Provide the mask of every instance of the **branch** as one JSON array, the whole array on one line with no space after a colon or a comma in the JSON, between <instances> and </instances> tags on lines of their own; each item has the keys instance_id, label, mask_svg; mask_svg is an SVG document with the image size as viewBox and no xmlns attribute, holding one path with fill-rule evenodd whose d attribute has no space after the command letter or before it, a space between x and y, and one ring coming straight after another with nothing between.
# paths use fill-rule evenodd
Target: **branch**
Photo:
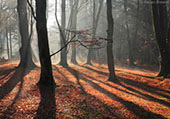
<instances>
[{"instance_id":1,"label":"branch","mask_svg":"<svg viewBox=\"0 0 170 119\"><path fill-rule=\"evenodd\" d=\"M61 48L56 52L50 55L50 57L54 56L55 55L61 51L66 47L67 47L68 44L74 41L72 40L74 39L76 35L74 35L71 39L70 41L69 41Z\"/></svg>"},{"instance_id":2,"label":"branch","mask_svg":"<svg viewBox=\"0 0 170 119\"><path fill-rule=\"evenodd\" d=\"M108 47L106 46L95 48L91 48L85 45L80 41L77 41L81 44L80 45L87 49L100 49Z\"/></svg>"},{"instance_id":3,"label":"branch","mask_svg":"<svg viewBox=\"0 0 170 119\"><path fill-rule=\"evenodd\" d=\"M61 27L58 20L57 13L57 0L55 0L55 18L60 32L62 39L65 39L65 36ZM65 43L64 42L64 44L65 44Z\"/></svg>"},{"instance_id":4,"label":"branch","mask_svg":"<svg viewBox=\"0 0 170 119\"><path fill-rule=\"evenodd\" d=\"M27 2L31 10L32 15L37 22L37 19L35 15L34 9L29 1L30 0L27 0Z\"/></svg>"}]
</instances>

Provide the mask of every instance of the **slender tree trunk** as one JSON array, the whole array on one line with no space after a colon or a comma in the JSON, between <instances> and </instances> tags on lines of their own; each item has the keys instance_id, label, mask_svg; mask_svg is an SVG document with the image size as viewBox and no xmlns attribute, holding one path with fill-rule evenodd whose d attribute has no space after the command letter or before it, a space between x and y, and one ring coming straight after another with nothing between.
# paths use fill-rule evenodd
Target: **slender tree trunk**
<instances>
[{"instance_id":1,"label":"slender tree trunk","mask_svg":"<svg viewBox=\"0 0 170 119\"><path fill-rule=\"evenodd\" d=\"M31 51L31 46L29 38L28 26L27 11L27 1L25 0L17 0L17 5L18 3L17 7L19 19L19 27L21 38L21 47L19 51L20 51L20 62L19 67L25 68L29 67L33 68L31 67L35 67L35 64L33 63Z\"/></svg>"},{"instance_id":2,"label":"slender tree trunk","mask_svg":"<svg viewBox=\"0 0 170 119\"><path fill-rule=\"evenodd\" d=\"M0 33L0 57L2 57L2 51L3 47L2 42L2 35Z\"/></svg>"},{"instance_id":3,"label":"slender tree trunk","mask_svg":"<svg viewBox=\"0 0 170 119\"><path fill-rule=\"evenodd\" d=\"M10 38L9 37L10 45L10 58L12 59L13 52L12 47L12 40L11 35L12 37L11 29L10 27L10 33L9 31L10 36L9 34Z\"/></svg>"},{"instance_id":4,"label":"slender tree trunk","mask_svg":"<svg viewBox=\"0 0 170 119\"><path fill-rule=\"evenodd\" d=\"M92 22L93 20L92 25L93 28L92 33L92 41L95 36L95 30L96 32L95 23L96 16L95 18L96 12L96 2L97 1L93 0L93 18ZM91 65L92 65L91 60L92 62L92 55L93 57L92 52L93 52L92 49L89 49L88 51L87 60L86 64ZM92 48L91 46L90 48Z\"/></svg>"},{"instance_id":5,"label":"slender tree trunk","mask_svg":"<svg viewBox=\"0 0 170 119\"><path fill-rule=\"evenodd\" d=\"M71 20L72 18L71 23L72 21L71 29L74 31L78 30L77 29L77 18L78 8L79 0L74 0L74 4L72 4L73 9L72 10L72 15L73 13ZM76 47L74 44L72 47L71 63L78 65L76 64L78 64L76 58ZM73 32L71 35L71 39L74 35L74 34Z\"/></svg>"},{"instance_id":6,"label":"slender tree trunk","mask_svg":"<svg viewBox=\"0 0 170 119\"><path fill-rule=\"evenodd\" d=\"M93 23L92 25L93 27L92 36L92 40L95 38L98 24L100 16L101 10L102 10L103 2L105 0L100 0L99 3L100 1L100 5L97 13L97 17L96 14L96 2L97 1L93 0L93 21L92 19ZM87 61L86 64L91 65L93 64L91 62L94 55L93 56L93 51L94 50L90 49L88 51ZM91 46L90 48L92 48Z\"/></svg>"},{"instance_id":7,"label":"slender tree trunk","mask_svg":"<svg viewBox=\"0 0 170 119\"><path fill-rule=\"evenodd\" d=\"M124 6L125 18L125 22L127 33L127 38L129 49L129 66L134 66L134 60L132 52L133 50L133 46L132 41L130 37L130 34L128 22L127 8L127 0L124 0Z\"/></svg>"},{"instance_id":8,"label":"slender tree trunk","mask_svg":"<svg viewBox=\"0 0 170 119\"><path fill-rule=\"evenodd\" d=\"M169 54L170 52L170 19L169 17L168 29L168 41L167 45L169 46L168 49Z\"/></svg>"},{"instance_id":9,"label":"slender tree trunk","mask_svg":"<svg viewBox=\"0 0 170 119\"><path fill-rule=\"evenodd\" d=\"M2 32L0 36L1 40L1 49L0 54L1 58L4 52L5 47L4 49L5 46L5 39L4 41L5 37L5 34L4 33L6 32Z\"/></svg>"},{"instance_id":10,"label":"slender tree trunk","mask_svg":"<svg viewBox=\"0 0 170 119\"><path fill-rule=\"evenodd\" d=\"M8 33L8 29L6 27L6 41L7 49L7 53L8 59L10 59L9 46L9 40Z\"/></svg>"},{"instance_id":11,"label":"slender tree trunk","mask_svg":"<svg viewBox=\"0 0 170 119\"><path fill-rule=\"evenodd\" d=\"M60 33L60 39L61 47L64 47L66 43L65 27L66 25L66 14L65 10L66 6L66 1L64 0L62 0L61 7L62 12L61 13L61 23L62 33ZM68 66L67 61L67 47L66 47L61 51L60 62L59 64L63 66Z\"/></svg>"},{"instance_id":12,"label":"slender tree trunk","mask_svg":"<svg viewBox=\"0 0 170 119\"><path fill-rule=\"evenodd\" d=\"M76 46L74 45L72 45L72 49L71 62L72 63L76 65L78 64L77 62L76 55L77 57L76 53L77 55Z\"/></svg>"},{"instance_id":13,"label":"slender tree trunk","mask_svg":"<svg viewBox=\"0 0 170 119\"><path fill-rule=\"evenodd\" d=\"M38 37L39 56L40 57L41 71L40 79L38 83L40 85L42 85L53 86L55 83L53 77L52 70L52 66L50 56L49 46L48 39L47 27L46 12L46 0L36 0L36 15L37 20L36 25Z\"/></svg>"},{"instance_id":14,"label":"slender tree trunk","mask_svg":"<svg viewBox=\"0 0 170 119\"><path fill-rule=\"evenodd\" d=\"M0 34L0 59L2 57L3 51L3 41L2 34ZM1 0L0 3L0 10L2 10L2 4L3 0ZM1 15L0 18L1 20Z\"/></svg>"},{"instance_id":15,"label":"slender tree trunk","mask_svg":"<svg viewBox=\"0 0 170 119\"><path fill-rule=\"evenodd\" d=\"M169 45L170 40L169 42L168 38L168 16L167 12L166 3L162 3L160 4L155 1L157 0L152 0L153 4L152 3L153 18L155 29L156 37L158 44L160 52L161 59L160 60L160 64L161 64L160 68L160 72L158 76L160 76L167 77L170 73L170 55L169 57L170 52L168 50L170 46ZM161 0L158 1L161 2ZM167 0L163 1L166 2L166 1Z\"/></svg>"},{"instance_id":16,"label":"slender tree trunk","mask_svg":"<svg viewBox=\"0 0 170 119\"><path fill-rule=\"evenodd\" d=\"M135 66L134 61L135 63L137 52L136 53L137 49L137 44L136 46L138 34L139 20L139 12L140 4L139 0L137 0L137 6L136 15L135 28L135 32L133 42L131 42L131 53L133 49L133 53L134 53L131 59L130 65L133 66Z\"/></svg>"},{"instance_id":17,"label":"slender tree trunk","mask_svg":"<svg viewBox=\"0 0 170 119\"><path fill-rule=\"evenodd\" d=\"M33 25L34 27L34 21L33 16L31 12L31 10L29 11L30 15L29 14L30 18L30 27L29 30L30 28L29 34L29 38L31 44L33 40L34 30ZM38 62L38 59L37 59L32 47L31 46L31 51L33 60L34 62ZM33 2L32 0L31 0L30 1L31 6Z\"/></svg>"},{"instance_id":18,"label":"slender tree trunk","mask_svg":"<svg viewBox=\"0 0 170 119\"><path fill-rule=\"evenodd\" d=\"M112 14L112 4L111 0L107 0L107 19L108 23L107 36L107 60L109 72L109 79L107 80L112 81L113 81L113 82L117 80L116 78L115 71L114 63L113 50L113 36L114 24L114 20Z\"/></svg>"},{"instance_id":19,"label":"slender tree trunk","mask_svg":"<svg viewBox=\"0 0 170 119\"><path fill-rule=\"evenodd\" d=\"M135 28L136 26L135 31L134 39L136 42L138 30L139 22L139 10L140 6L138 5L140 5L139 0L137 0L137 8L136 15L136 19L135 23L136 21L135 25L136 24Z\"/></svg>"}]
</instances>

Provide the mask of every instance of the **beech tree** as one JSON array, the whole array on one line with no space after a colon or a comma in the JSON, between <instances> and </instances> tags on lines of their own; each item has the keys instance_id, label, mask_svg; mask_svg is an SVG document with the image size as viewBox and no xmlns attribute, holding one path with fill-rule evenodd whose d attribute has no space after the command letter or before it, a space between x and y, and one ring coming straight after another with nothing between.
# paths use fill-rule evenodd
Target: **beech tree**
<instances>
[{"instance_id":1,"label":"beech tree","mask_svg":"<svg viewBox=\"0 0 170 119\"><path fill-rule=\"evenodd\" d=\"M65 11L66 7L66 1L64 0L62 0L61 7L61 26L62 32L60 32L60 39L61 47L65 47L64 46L66 43L66 37L65 33L64 29L65 31L66 21L66 9ZM68 66L67 61L67 47L66 47L61 51L60 56L61 54L60 59L60 63L59 64L63 66Z\"/></svg>"},{"instance_id":2,"label":"beech tree","mask_svg":"<svg viewBox=\"0 0 170 119\"><path fill-rule=\"evenodd\" d=\"M78 10L79 0L70 0L71 12L71 29L72 31L76 31L77 29L77 18ZM78 64L76 58L76 46L74 45L72 45L72 50L71 59L71 63L76 64ZM74 35L74 33L72 33L71 36L72 38Z\"/></svg>"},{"instance_id":3,"label":"beech tree","mask_svg":"<svg viewBox=\"0 0 170 119\"><path fill-rule=\"evenodd\" d=\"M109 77L108 81L113 81L113 82L117 80L116 78L114 66L114 62L113 51L113 38L114 24L114 20L112 14L112 2L111 0L107 0L107 20L108 24L107 35L107 58L109 73Z\"/></svg>"},{"instance_id":4,"label":"beech tree","mask_svg":"<svg viewBox=\"0 0 170 119\"><path fill-rule=\"evenodd\" d=\"M159 47L160 53L160 59L159 57L160 63L160 71L158 76L168 77L168 76L170 73L170 53L168 49L170 48L169 44L170 40L168 38L168 19L167 4L167 0L161 0L155 1L157 0L152 0L152 10L153 14L154 28L156 36L156 39Z\"/></svg>"},{"instance_id":5,"label":"beech tree","mask_svg":"<svg viewBox=\"0 0 170 119\"><path fill-rule=\"evenodd\" d=\"M97 30L99 20L102 8L103 4L103 1L105 0L101 0L97 2L99 2L99 7L97 13L96 12L96 1L94 0L93 1L93 18L92 22L93 20L92 25L92 29L93 27L92 32L92 40L95 38ZM92 61L93 50L90 48L88 51L87 61L86 64L92 65L91 61Z\"/></svg>"},{"instance_id":6,"label":"beech tree","mask_svg":"<svg viewBox=\"0 0 170 119\"><path fill-rule=\"evenodd\" d=\"M31 67L35 67L35 65L32 59L31 46L29 37L28 26L27 11L27 1L25 0L17 0L17 7L19 19L19 28L21 39L21 47L19 51L20 53L20 60L19 67L26 68Z\"/></svg>"},{"instance_id":7,"label":"beech tree","mask_svg":"<svg viewBox=\"0 0 170 119\"><path fill-rule=\"evenodd\" d=\"M36 26L38 37L39 56L40 57L41 71L40 80L39 80L38 84L42 85L53 86L55 83L53 77L52 70L52 66L50 56L49 45L48 41L47 28L46 11L46 0L36 0Z\"/></svg>"}]
</instances>

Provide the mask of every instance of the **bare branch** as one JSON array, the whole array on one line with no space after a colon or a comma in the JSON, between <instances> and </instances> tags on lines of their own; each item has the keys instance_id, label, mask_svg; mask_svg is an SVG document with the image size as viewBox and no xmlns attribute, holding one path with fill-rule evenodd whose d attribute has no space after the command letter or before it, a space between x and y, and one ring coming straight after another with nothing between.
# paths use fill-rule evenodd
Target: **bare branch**
<instances>
[{"instance_id":1,"label":"bare branch","mask_svg":"<svg viewBox=\"0 0 170 119\"><path fill-rule=\"evenodd\" d=\"M74 39L76 35L74 35L71 39L70 41L69 41L61 48L56 52L50 55L50 57L54 56L55 55L61 51L66 47L67 47L69 43L73 42L73 38Z\"/></svg>"},{"instance_id":2,"label":"bare branch","mask_svg":"<svg viewBox=\"0 0 170 119\"><path fill-rule=\"evenodd\" d=\"M35 15L34 9L32 5L29 1L30 0L27 0L27 2L31 10L31 12L35 20L37 21L37 19Z\"/></svg>"}]
</instances>

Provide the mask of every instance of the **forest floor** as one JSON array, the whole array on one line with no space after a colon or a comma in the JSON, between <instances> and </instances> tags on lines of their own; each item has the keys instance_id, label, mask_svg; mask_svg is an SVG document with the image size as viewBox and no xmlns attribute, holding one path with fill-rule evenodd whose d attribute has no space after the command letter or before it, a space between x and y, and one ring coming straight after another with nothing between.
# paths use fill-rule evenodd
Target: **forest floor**
<instances>
[{"instance_id":1,"label":"forest floor","mask_svg":"<svg viewBox=\"0 0 170 119\"><path fill-rule=\"evenodd\" d=\"M153 72L142 70L131 70L119 68L116 68L116 75L120 81L119 83L115 83L107 81L108 73L107 67L104 65L97 66L99 65L90 66L88 65L70 65L70 67L64 67L57 65L53 65L53 73L55 81L58 86L54 89L36 85L39 79L40 75L40 68L35 68L31 70L27 70L24 74L23 69L16 69L17 64L13 63L9 63L7 64L1 64L0 67L0 119L29 119L36 118L44 119L46 118L51 119L55 118L60 119L162 119L166 118L170 119L170 79L154 78L157 72Z\"/></svg>"}]
</instances>

